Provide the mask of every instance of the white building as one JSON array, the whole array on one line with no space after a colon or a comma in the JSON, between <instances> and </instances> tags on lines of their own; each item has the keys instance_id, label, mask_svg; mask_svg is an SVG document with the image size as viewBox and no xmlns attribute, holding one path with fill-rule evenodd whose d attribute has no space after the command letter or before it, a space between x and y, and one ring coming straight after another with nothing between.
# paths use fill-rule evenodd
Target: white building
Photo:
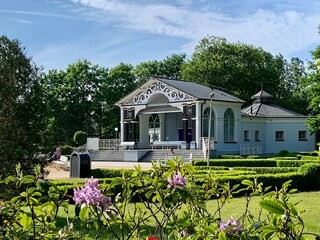
<instances>
[{"instance_id":1,"label":"white building","mask_svg":"<svg viewBox=\"0 0 320 240\"><path fill-rule=\"evenodd\" d=\"M262 91L253 96L253 105L241 110L244 101L224 92L192 82L157 78L151 79L115 104L121 108L121 142L123 146L133 144L139 149L158 147L202 148L206 147L208 136L211 140L211 147L218 155L227 154L240 154L244 155L259 154L274 154L282 150L287 150L291 152L304 151L311 151L315 149L315 136L311 135L305 125L307 117L272 104L272 95Z\"/></svg>"}]
</instances>

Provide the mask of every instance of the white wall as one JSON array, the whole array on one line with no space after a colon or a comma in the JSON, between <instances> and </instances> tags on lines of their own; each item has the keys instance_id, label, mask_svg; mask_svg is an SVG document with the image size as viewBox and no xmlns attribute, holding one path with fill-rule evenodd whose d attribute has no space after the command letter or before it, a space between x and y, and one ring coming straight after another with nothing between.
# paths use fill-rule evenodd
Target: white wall
<instances>
[{"instance_id":1,"label":"white wall","mask_svg":"<svg viewBox=\"0 0 320 240\"><path fill-rule=\"evenodd\" d=\"M255 145L259 146L259 144L262 148L262 153L264 154L266 150L266 121L264 118L248 117L242 117L241 122L241 133L240 140L241 144L246 145ZM249 131L249 141L245 141L244 138L244 133L245 129ZM256 141L255 138L255 131L259 131L260 133L260 141Z\"/></svg>"},{"instance_id":2,"label":"white wall","mask_svg":"<svg viewBox=\"0 0 320 240\"><path fill-rule=\"evenodd\" d=\"M310 133L305 125L306 121L306 118L272 118L250 117L243 116L242 119L242 131L241 129L242 144L258 144L255 140L254 131L260 131L260 143L262 147L262 154L276 154L282 150L286 150L290 152L311 151L315 150L315 135L310 135ZM284 141L275 141L275 131L284 131ZM307 141L298 141L298 131L307 131ZM250 141L244 141L243 136L245 130L249 130L250 137Z\"/></svg>"},{"instance_id":3,"label":"white wall","mask_svg":"<svg viewBox=\"0 0 320 240\"><path fill-rule=\"evenodd\" d=\"M218 152L218 155L227 154L239 154L240 150L241 132L241 105L243 104L235 103L217 102L213 102L212 105L215 116L215 148ZM234 142L232 143L225 143L224 140L224 115L225 111L229 108L233 109L235 120L235 133ZM210 103L208 103L204 105L203 110L204 111L206 107L210 107Z\"/></svg>"},{"instance_id":4,"label":"white wall","mask_svg":"<svg viewBox=\"0 0 320 240\"><path fill-rule=\"evenodd\" d=\"M315 148L315 134L311 135L306 126L305 127L306 118L284 118L280 119L274 118L268 118L266 121L266 136L267 142L266 153L277 153L282 150L287 150L290 152L309 151L313 151ZM307 131L307 141L298 141L298 130L303 131L301 130ZM284 131L284 141L275 141L275 131Z\"/></svg>"}]
</instances>

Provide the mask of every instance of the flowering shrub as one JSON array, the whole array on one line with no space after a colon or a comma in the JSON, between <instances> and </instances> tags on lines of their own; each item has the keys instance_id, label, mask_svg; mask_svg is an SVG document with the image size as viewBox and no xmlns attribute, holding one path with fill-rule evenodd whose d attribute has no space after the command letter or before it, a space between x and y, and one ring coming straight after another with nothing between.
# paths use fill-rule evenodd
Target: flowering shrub
<instances>
[{"instance_id":1,"label":"flowering shrub","mask_svg":"<svg viewBox=\"0 0 320 240\"><path fill-rule=\"evenodd\" d=\"M104 197L104 196L99 188L99 181L100 180L91 178L86 180L85 187L83 188L74 189L74 195L73 200L74 200L76 204L80 204L84 203L88 206L91 204L99 206L106 210L111 206L112 202L110 197Z\"/></svg>"},{"instance_id":2,"label":"flowering shrub","mask_svg":"<svg viewBox=\"0 0 320 240\"><path fill-rule=\"evenodd\" d=\"M242 226L240 225L240 221L236 221L233 217L230 217L226 223L223 219L220 221L220 225L219 229L222 231L224 231L229 234L237 234L242 230Z\"/></svg>"},{"instance_id":3,"label":"flowering shrub","mask_svg":"<svg viewBox=\"0 0 320 240\"><path fill-rule=\"evenodd\" d=\"M168 188L174 188L174 189L178 188L182 189L186 184L186 179L183 177L182 177L180 172L176 173L174 173L172 177L168 177L168 184Z\"/></svg>"},{"instance_id":4,"label":"flowering shrub","mask_svg":"<svg viewBox=\"0 0 320 240\"><path fill-rule=\"evenodd\" d=\"M123 173L123 177L116 177L105 189L101 189L98 179L87 179L84 186L74 189L73 199L80 208L79 215L70 222L69 211L70 205L64 198L66 191L60 191L49 183L40 178L39 167L35 172L34 176L28 175L24 176L17 165L17 176L11 176L4 180L3 184L10 184L18 190L23 189L21 193L9 201L0 202L0 239L87 239L90 231L95 233L95 239L145 239L149 240L166 239L277 239L302 239L309 234L320 240L320 235L304 232L304 223L301 217L302 211L298 210L296 204L289 201L289 194L295 190L289 190L290 181L285 183L280 190L271 191L270 187L264 187L256 181L244 180L241 185L231 186L227 183L217 181L214 175L208 174L204 180L203 187L195 184L193 173L193 165L181 163L178 159L168 161L166 166L154 164L150 175L143 174L142 169L137 165L133 174ZM243 194L246 201L243 215L238 220L231 217L225 221L221 217L225 204L232 201L233 194L239 193ZM253 196L257 196L261 198L260 204L261 210L267 211L267 215L264 219L261 214L254 216L250 213L249 204ZM64 210L67 214L65 225L58 230L56 224L59 209ZM208 210L207 203L213 197L217 203L217 208ZM80 221L81 227L79 231L74 228L75 221ZM108 236L102 237L102 231Z\"/></svg>"}]
</instances>

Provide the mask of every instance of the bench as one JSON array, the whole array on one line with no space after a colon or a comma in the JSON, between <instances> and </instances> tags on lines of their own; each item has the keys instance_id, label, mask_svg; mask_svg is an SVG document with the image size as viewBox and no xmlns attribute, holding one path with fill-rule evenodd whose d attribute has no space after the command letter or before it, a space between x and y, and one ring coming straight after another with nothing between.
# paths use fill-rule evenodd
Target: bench
<instances>
[{"instance_id":1,"label":"bench","mask_svg":"<svg viewBox=\"0 0 320 240\"><path fill-rule=\"evenodd\" d=\"M154 141L152 145L152 149L159 147L163 149L166 148L175 147L179 149L180 149L182 145L185 142L181 141Z\"/></svg>"},{"instance_id":2,"label":"bench","mask_svg":"<svg viewBox=\"0 0 320 240\"><path fill-rule=\"evenodd\" d=\"M57 169L62 168L60 169L68 170L70 166L68 165L70 165L69 160L67 156L62 155L60 158L60 160L56 160L52 161L50 165L56 168Z\"/></svg>"},{"instance_id":3,"label":"bench","mask_svg":"<svg viewBox=\"0 0 320 240\"><path fill-rule=\"evenodd\" d=\"M120 147L125 150L126 149L132 149L130 150L134 149L135 145L135 142L133 141L129 142L122 142L120 143Z\"/></svg>"}]
</instances>

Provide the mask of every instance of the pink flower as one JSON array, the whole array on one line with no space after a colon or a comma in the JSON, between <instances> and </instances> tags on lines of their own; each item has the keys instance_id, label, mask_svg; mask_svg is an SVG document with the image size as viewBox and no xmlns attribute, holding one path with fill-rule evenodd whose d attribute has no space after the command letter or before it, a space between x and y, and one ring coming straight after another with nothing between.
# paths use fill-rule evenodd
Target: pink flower
<instances>
[{"instance_id":1,"label":"pink flower","mask_svg":"<svg viewBox=\"0 0 320 240\"><path fill-rule=\"evenodd\" d=\"M73 200L74 200L76 204L81 204L83 203L89 206L91 204L97 205L104 208L104 209L108 209L111 205L112 204L111 199L110 197L104 197L100 190L98 189L99 187L99 183L98 179L94 179L92 178L86 180L85 187L77 188L74 189L74 195Z\"/></svg>"},{"instance_id":2,"label":"pink flower","mask_svg":"<svg viewBox=\"0 0 320 240\"><path fill-rule=\"evenodd\" d=\"M183 177L182 177L180 172L176 173L178 174L174 173L171 179L171 177L168 177L168 188L172 188L171 187L175 189L178 188L183 188L186 184L186 179Z\"/></svg>"},{"instance_id":3,"label":"pink flower","mask_svg":"<svg viewBox=\"0 0 320 240\"><path fill-rule=\"evenodd\" d=\"M233 217L229 217L231 218L226 222L223 221L225 220L221 220L220 223L220 230L222 231L226 231L224 230L229 229L225 232L232 234L236 234L240 231L242 230L242 226L241 226L239 221L236 221ZM234 226L233 228L230 226Z\"/></svg>"}]
</instances>

